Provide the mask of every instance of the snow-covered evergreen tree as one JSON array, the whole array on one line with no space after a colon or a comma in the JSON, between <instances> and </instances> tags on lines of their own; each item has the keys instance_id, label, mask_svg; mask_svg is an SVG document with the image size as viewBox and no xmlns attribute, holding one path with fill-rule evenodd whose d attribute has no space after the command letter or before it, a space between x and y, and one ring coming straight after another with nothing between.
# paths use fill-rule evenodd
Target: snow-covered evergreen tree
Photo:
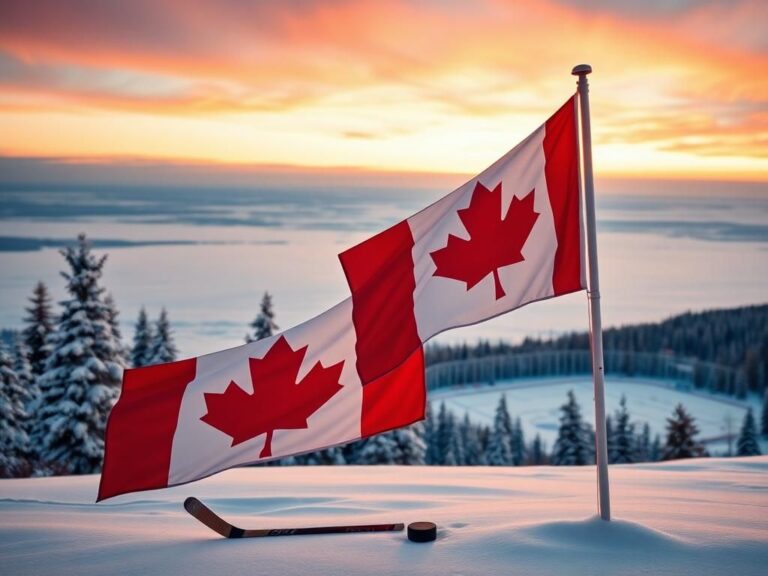
<instances>
[{"instance_id":1,"label":"snow-covered evergreen tree","mask_svg":"<svg viewBox=\"0 0 768 576\"><path fill-rule=\"evenodd\" d=\"M436 441L439 465L452 466L459 465L461 461L461 451L458 436L458 429L456 423L454 414L446 408L445 403L441 403L440 410L438 414L436 434Z\"/></svg>"},{"instance_id":2,"label":"snow-covered evergreen tree","mask_svg":"<svg viewBox=\"0 0 768 576\"><path fill-rule=\"evenodd\" d=\"M758 442L758 438L756 423L751 408L749 408L745 416L737 443L737 456L752 456L761 455L761 451Z\"/></svg>"},{"instance_id":3,"label":"snow-covered evergreen tree","mask_svg":"<svg viewBox=\"0 0 768 576\"><path fill-rule=\"evenodd\" d=\"M552 465L584 465L592 463L593 448L589 438L589 427L585 425L582 419L579 405L572 390L568 391L568 401L561 408L560 424L551 459Z\"/></svg>"},{"instance_id":4,"label":"snow-covered evergreen tree","mask_svg":"<svg viewBox=\"0 0 768 576\"><path fill-rule=\"evenodd\" d=\"M606 439L608 458L609 462L612 462L613 456L615 449L615 439L613 425L613 419L611 415L606 415Z\"/></svg>"},{"instance_id":5,"label":"snow-covered evergreen tree","mask_svg":"<svg viewBox=\"0 0 768 576\"><path fill-rule=\"evenodd\" d=\"M500 423L508 439L511 441L511 437L513 432L513 424L506 400L506 397L503 393L497 406L497 413L500 417Z\"/></svg>"},{"instance_id":6,"label":"snow-covered evergreen tree","mask_svg":"<svg viewBox=\"0 0 768 576\"><path fill-rule=\"evenodd\" d=\"M546 453L545 447L541 438L540 434L537 433L530 445L528 452L528 458L527 463L530 465L542 465L547 463L548 459Z\"/></svg>"},{"instance_id":7,"label":"snow-covered evergreen tree","mask_svg":"<svg viewBox=\"0 0 768 576\"><path fill-rule=\"evenodd\" d=\"M642 432L635 437L635 446L636 462L646 462L651 460L651 434L649 425L647 422L643 424Z\"/></svg>"},{"instance_id":8,"label":"snow-covered evergreen tree","mask_svg":"<svg viewBox=\"0 0 768 576\"><path fill-rule=\"evenodd\" d=\"M29 361L29 352L22 334L17 334L14 339L13 356L13 369L17 376L20 384L24 390L22 397L23 406L26 417L23 423L23 428L29 438L33 422L32 418L36 411L36 407L39 400L40 392L36 378L32 372L31 365ZM34 449L29 442L24 454L28 462L27 471L31 472L34 456Z\"/></svg>"},{"instance_id":9,"label":"snow-covered evergreen tree","mask_svg":"<svg viewBox=\"0 0 768 576\"><path fill-rule=\"evenodd\" d=\"M396 447L395 458L395 463L402 465L425 465L426 447L423 437L423 423L417 423L408 427L396 429L391 432L394 438Z\"/></svg>"},{"instance_id":10,"label":"snow-covered evergreen tree","mask_svg":"<svg viewBox=\"0 0 768 576\"><path fill-rule=\"evenodd\" d=\"M455 442L453 438L455 426L455 420L452 413L448 412L444 402L440 406L437 419L437 424L435 430L435 449L436 465L455 465L455 456L454 452Z\"/></svg>"},{"instance_id":11,"label":"snow-covered evergreen tree","mask_svg":"<svg viewBox=\"0 0 768 576\"><path fill-rule=\"evenodd\" d=\"M365 444L365 440L357 440L357 441L350 443L341 446L342 452L344 459L347 464L359 464L359 454Z\"/></svg>"},{"instance_id":12,"label":"snow-covered evergreen tree","mask_svg":"<svg viewBox=\"0 0 768 576\"><path fill-rule=\"evenodd\" d=\"M437 441L437 427L431 403L427 402L424 425L424 439L426 446L426 452L425 459L427 465L438 465L440 460Z\"/></svg>"},{"instance_id":13,"label":"snow-covered evergreen tree","mask_svg":"<svg viewBox=\"0 0 768 576\"><path fill-rule=\"evenodd\" d=\"M478 428L470 421L468 413L465 413L463 420L459 427L459 433L463 450L464 464L471 466L484 465L485 461Z\"/></svg>"},{"instance_id":14,"label":"snow-covered evergreen tree","mask_svg":"<svg viewBox=\"0 0 768 576\"><path fill-rule=\"evenodd\" d=\"M661 460L662 454L661 438L659 434L656 434L653 442L651 445L649 456L649 461L653 462Z\"/></svg>"},{"instance_id":15,"label":"snow-covered evergreen tree","mask_svg":"<svg viewBox=\"0 0 768 576\"><path fill-rule=\"evenodd\" d=\"M332 447L308 454L303 457L303 465L343 465L347 463L341 447ZM287 465L285 462L281 465Z\"/></svg>"},{"instance_id":16,"label":"snow-covered evergreen tree","mask_svg":"<svg viewBox=\"0 0 768 576\"><path fill-rule=\"evenodd\" d=\"M135 327L133 341L133 345L131 349L131 365L134 367L141 367L150 364L150 348L154 339L154 335L151 323L149 321L144 307L142 307L139 312L138 318Z\"/></svg>"},{"instance_id":17,"label":"snow-covered evergreen tree","mask_svg":"<svg viewBox=\"0 0 768 576\"><path fill-rule=\"evenodd\" d=\"M104 303L107 309L108 320L114 337L120 345L120 350L122 358L122 364L127 365L127 354L123 340L118 318L119 314L116 303L111 293L107 293L104 300Z\"/></svg>"},{"instance_id":18,"label":"snow-covered evergreen tree","mask_svg":"<svg viewBox=\"0 0 768 576\"><path fill-rule=\"evenodd\" d=\"M22 386L26 388L29 398L27 405L27 409L32 400L37 397L38 393L36 382L32 370L31 364L29 359L30 355L29 350L22 335L18 334L14 337L13 350L13 369L16 373Z\"/></svg>"},{"instance_id":19,"label":"snow-covered evergreen tree","mask_svg":"<svg viewBox=\"0 0 768 576\"><path fill-rule=\"evenodd\" d=\"M70 298L62 302L63 310L55 330L50 337L53 348L44 373L38 380L41 394L32 434L32 441L42 461L55 472L80 474L100 471L103 454L105 425L109 411L116 400L124 366L121 347L112 331L109 309L105 303L100 280L106 256L95 257L84 235L79 235L77 244L61 251L69 267L69 271L63 273Z\"/></svg>"},{"instance_id":20,"label":"snow-covered evergreen tree","mask_svg":"<svg viewBox=\"0 0 768 576\"><path fill-rule=\"evenodd\" d=\"M613 434L612 451L609 455L609 462L618 464L627 463L632 463L637 461L634 430L634 424L631 423L628 411L626 405L626 397L622 395L619 408L615 413L613 421Z\"/></svg>"},{"instance_id":21,"label":"snow-covered evergreen tree","mask_svg":"<svg viewBox=\"0 0 768 576\"><path fill-rule=\"evenodd\" d=\"M459 426L454 414L450 411L449 416L450 424L450 438L448 448L445 454L445 458L443 464L447 466L458 466L465 465L465 460L464 449L460 433Z\"/></svg>"},{"instance_id":22,"label":"snow-covered evergreen tree","mask_svg":"<svg viewBox=\"0 0 768 576\"><path fill-rule=\"evenodd\" d=\"M368 465L395 464L396 463L398 447L397 441L392 432L385 432L371 437L366 440L358 455L357 464Z\"/></svg>"},{"instance_id":23,"label":"snow-covered evergreen tree","mask_svg":"<svg viewBox=\"0 0 768 576\"><path fill-rule=\"evenodd\" d=\"M496 409L493 426L491 430L485 457L487 464L491 466L505 466L512 465L511 435L512 427L511 418L508 412L505 397L503 394Z\"/></svg>"},{"instance_id":24,"label":"snow-covered evergreen tree","mask_svg":"<svg viewBox=\"0 0 768 576\"><path fill-rule=\"evenodd\" d=\"M23 330L24 340L29 351L29 359L34 376L40 376L45 370L45 365L51 350L49 341L49 337L53 330L54 319L51 309L51 299L45 284L39 281L33 291L32 295L29 299L31 306L25 309L27 315L24 319L26 326Z\"/></svg>"},{"instance_id":25,"label":"snow-covered evergreen tree","mask_svg":"<svg viewBox=\"0 0 768 576\"><path fill-rule=\"evenodd\" d=\"M260 304L260 310L256 317L250 325L253 330L253 334L246 335L246 342L257 341L271 336L280 328L274 321L275 314L273 309L272 298L268 292L265 292Z\"/></svg>"},{"instance_id":26,"label":"snow-covered evergreen tree","mask_svg":"<svg viewBox=\"0 0 768 576\"><path fill-rule=\"evenodd\" d=\"M525 462L525 439L520 418L518 416L514 421L511 434L510 447L512 462L513 466L522 466Z\"/></svg>"},{"instance_id":27,"label":"snow-covered evergreen tree","mask_svg":"<svg viewBox=\"0 0 768 576\"><path fill-rule=\"evenodd\" d=\"M674 410L672 417L667 419L667 439L661 457L662 460L669 460L700 457L707 456L705 449L695 438L699 431L692 416L688 414L682 404L678 404Z\"/></svg>"},{"instance_id":28,"label":"snow-covered evergreen tree","mask_svg":"<svg viewBox=\"0 0 768 576\"><path fill-rule=\"evenodd\" d=\"M25 407L28 402L28 390L20 381L13 367L13 359L4 344L0 341L0 477L11 477L23 474L28 467L29 447L29 438L27 432L27 414Z\"/></svg>"},{"instance_id":29,"label":"snow-covered evergreen tree","mask_svg":"<svg viewBox=\"0 0 768 576\"><path fill-rule=\"evenodd\" d=\"M161 364L175 361L177 357L178 351L174 342L166 308L163 308L153 330L154 334L150 346L148 353L148 364Z\"/></svg>"},{"instance_id":30,"label":"snow-covered evergreen tree","mask_svg":"<svg viewBox=\"0 0 768 576\"><path fill-rule=\"evenodd\" d=\"M768 436L768 389L766 389L764 393L762 410L761 421L761 432L763 436Z\"/></svg>"}]
</instances>

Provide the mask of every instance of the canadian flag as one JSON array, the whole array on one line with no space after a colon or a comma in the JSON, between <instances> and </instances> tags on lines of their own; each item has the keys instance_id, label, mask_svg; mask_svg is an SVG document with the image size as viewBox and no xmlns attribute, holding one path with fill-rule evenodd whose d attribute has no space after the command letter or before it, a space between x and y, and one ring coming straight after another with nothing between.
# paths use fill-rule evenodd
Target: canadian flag
<instances>
[{"instance_id":1,"label":"canadian flag","mask_svg":"<svg viewBox=\"0 0 768 576\"><path fill-rule=\"evenodd\" d=\"M475 178L417 214L339 255L352 293L354 322L357 336L358 369L363 380L372 380L392 370L412 351L437 334L448 329L480 322L529 303L584 289L586 285L580 201L575 96L568 100L544 125Z\"/></svg>"},{"instance_id":2,"label":"canadian flag","mask_svg":"<svg viewBox=\"0 0 768 576\"><path fill-rule=\"evenodd\" d=\"M584 289L585 279L579 185L575 97L570 98L545 124L478 176L419 213L339 255L352 296L321 315L273 337L201 357L126 371L120 399L111 412L106 435L106 451L98 499L189 482L231 467L304 453L344 443L423 420L426 400L422 346L431 337L450 328L476 323L529 303Z\"/></svg>"}]
</instances>

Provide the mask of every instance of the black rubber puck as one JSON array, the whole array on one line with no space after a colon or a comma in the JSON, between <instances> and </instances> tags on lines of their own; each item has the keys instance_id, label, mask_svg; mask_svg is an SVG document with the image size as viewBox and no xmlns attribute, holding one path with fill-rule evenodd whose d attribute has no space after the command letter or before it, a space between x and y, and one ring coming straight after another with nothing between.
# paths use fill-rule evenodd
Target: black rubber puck
<instances>
[{"instance_id":1,"label":"black rubber puck","mask_svg":"<svg viewBox=\"0 0 768 576\"><path fill-rule=\"evenodd\" d=\"M408 525L407 531L408 539L414 542L430 542L436 540L437 528L433 522L415 522Z\"/></svg>"}]
</instances>

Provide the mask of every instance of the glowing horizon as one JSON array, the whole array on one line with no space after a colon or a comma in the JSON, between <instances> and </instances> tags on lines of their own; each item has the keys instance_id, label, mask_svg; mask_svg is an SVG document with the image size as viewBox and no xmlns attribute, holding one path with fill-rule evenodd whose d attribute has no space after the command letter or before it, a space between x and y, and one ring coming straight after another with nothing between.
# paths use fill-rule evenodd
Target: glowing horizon
<instances>
[{"instance_id":1,"label":"glowing horizon","mask_svg":"<svg viewBox=\"0 0 768 576\"><path fill-rule=\"evenodd\" d=\"M588 61L595 71L590 77L596 173L615 177L768 180L768 3L752 0L736 2L700 1L632 3L585 0L459 3L416 0L253 3L167 0L84 5L82 10L46 0L32 4L8 0L0 8L0 156L43 157L120 163L138 157L141 161L239 166L288 165L298 167L465 174L478 172L537 127L576 89L571 66Z\"/></svg>"}]
</instances>

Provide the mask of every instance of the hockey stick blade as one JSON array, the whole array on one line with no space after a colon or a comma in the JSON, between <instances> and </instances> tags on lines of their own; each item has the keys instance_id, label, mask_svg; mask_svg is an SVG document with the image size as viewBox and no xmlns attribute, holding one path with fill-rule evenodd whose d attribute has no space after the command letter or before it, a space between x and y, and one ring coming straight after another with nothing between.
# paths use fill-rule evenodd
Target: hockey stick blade
<instances>
[{"instance_id":1,"label":"hockey stick blade","mask_svg":"<svg viewBox=\"0 0 768 576\"><path fill-rule=\"evenodd\" d=\"M266 537L281 536L323 534L369 532L401 531L405 528L403 523L387 524L359 525L300 528L258 529L242 529L231 524L222 518L195 497L188 497L184 503L185 510L203 524L223 537L228 538Z\"/></svg>"}]
</instances>

